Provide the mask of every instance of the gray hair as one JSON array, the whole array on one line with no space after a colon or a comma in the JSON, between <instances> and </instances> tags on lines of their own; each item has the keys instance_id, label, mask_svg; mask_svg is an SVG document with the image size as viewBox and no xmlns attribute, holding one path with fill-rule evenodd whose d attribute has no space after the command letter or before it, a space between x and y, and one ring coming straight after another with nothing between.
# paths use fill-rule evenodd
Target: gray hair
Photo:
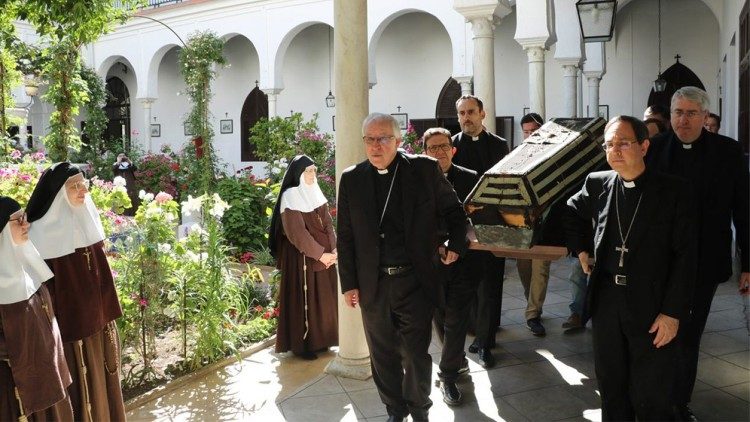
<instances>
[{"instance_id":1,"label":"gray hair","mask_svg":"<svg viewBox=\"0 0 750 422\"><path fill-rule=\"evenodd\" d=\"M710 100L708 94L703 90L699 88L692 86L686 86L677 90L672 96L670 106L672 106L677 99L681 98L698 104L702 112L703 111L708 111L710 107Z\"/></svg>"},{"instance_id":2,"label":"gray hair","mask_svg":"<svg viewBox=\"0 0 750 422\"><path fill-rule=\"evenodd\" d=\"M401 131L399 123L394 117L389 114L375 112L368 115L364 120L362 124L362 136L366 136L365 135L366 130L369 125L376 123L386 122L391 124L395 138L398 139L402 139Z\"/></svg>"}]
</instances>

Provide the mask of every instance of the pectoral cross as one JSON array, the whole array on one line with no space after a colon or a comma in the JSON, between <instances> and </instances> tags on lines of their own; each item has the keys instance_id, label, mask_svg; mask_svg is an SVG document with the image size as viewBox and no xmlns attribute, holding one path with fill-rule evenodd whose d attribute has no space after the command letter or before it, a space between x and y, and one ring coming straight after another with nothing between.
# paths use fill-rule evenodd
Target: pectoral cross
<instances>
[{"instance_id":1,"label":"pectoral cross","mask_svg":"<svg viewBox=\"0 0 750 422\"><path fill-rule=\"evenodd\" d=\"M88 247L85 250L85 252L83 252L86 257L87 261L87 266L89 270L91 270L90 261L90 253Z\"/></svg>"},{"instance_id":2,"label":"pectoral cross","mask_svg":"<svg viewBox=\"0 0 750 422\"><path fill-rule=\"evenodd\" d=\"M620 252L619 265L621 269L624 265L624 254L630 251L629 250L629 249L625 247L625 244L623 244L622 247L616 247L615 249Z\"/></svg>"}]
</instances>

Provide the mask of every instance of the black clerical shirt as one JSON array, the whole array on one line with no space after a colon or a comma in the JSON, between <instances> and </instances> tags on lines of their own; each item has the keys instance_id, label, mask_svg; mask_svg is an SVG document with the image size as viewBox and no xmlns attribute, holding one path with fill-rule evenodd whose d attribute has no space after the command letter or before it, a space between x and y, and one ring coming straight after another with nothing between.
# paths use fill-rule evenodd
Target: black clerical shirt
<instances>
[{"instance_id":1,"label":"black clerical shirt","mask_svg":"<svg viewBox=\"0 0 750 422\"><path fill-rule=\"evenodd\" d=\"M604 272L613 275L619 274L627 276L627 251L624 255L624 267L619 267L621 252L615 248L623 247L622 238L626 237L632 220L632 226L646 224L644 211L640 208L634 218L634 215L645 185L648 181L649 171L645 171L634 180L635 187L626 187L622 179L618 175L614 184L614 191L612 195L603 242L605 252L601 258L601 267ZM629 235L624 248L629 248L632 242ZM618 201L620 217L619 221L621 232L618 228ZM617 201L614 195L618 196Z\"/></svg>"},{"instance_id":2,"label":"black clerical shirt","mask_svg":"<svg viewBox=\"0 0 750 422\"><path fill-rule=\"evenodd\" d=\"M379 223L379 258L380 266L396 266L409 265L410 261L406 252L405 243L405 230L402 211L402 190L400 181L402 174L397 170L399 155L393 161L387 168L388 172L381 175L376 168L372 166L373 177L375 181L377 216ZM382 213L385 206L385 214ZM392 181L395 175L396 180ZM382 223L380 221L383 214ZM389 197L389 189L391 192Z\"/></svg>"},{"instance_id":3,"label":"black clerical shirt","mask_svg":"<svg viewBox=\"0 0 750 422\"><path fill-rule=\"evenodd\" d=\"M494 144L504 142L499 138L494 137L484 130L477 136L478 140L473 140L472 136L462 133L458 135L460 137L459 142L455 142L457 150L453 158L453 162L458 165L468 168L475 171L480 175L484 174L488 170L503 158L508 153L507 146L504 148Z\"/></svg>"}]
</instances>

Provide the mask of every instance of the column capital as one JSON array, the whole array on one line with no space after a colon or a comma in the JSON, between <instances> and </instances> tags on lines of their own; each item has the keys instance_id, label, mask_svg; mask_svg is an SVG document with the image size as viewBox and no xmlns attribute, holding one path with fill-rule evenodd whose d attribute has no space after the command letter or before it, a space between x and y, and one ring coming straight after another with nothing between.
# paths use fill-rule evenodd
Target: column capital
<instances>
[{"instance_id":1,"label":"column capital","mask_svg":"<svg viewBox=\"0 0 750 422\"><path fill-rule=\"evenodd\" d=\"M137 99L142 103L142 104L144 108L150 108L153 103L157 100L157 98L151 97L141 97Z\"/></svg>"},{"instance_id":2,"label":"column capital","mask_svg":"<svg viewBox=\"0 0 750 422\"><path fill-rule=\"evenodd\" d=\"M533 45L523 46L523 49L526 51L528 60L529 63L536 62L543 62L545 59L545 52L546 48L542 45Z\"/></svg>"},{"instance_id":3,"label":"column capital","mask_svg":"<svg viewBox=\"0 0 750 422\"><path fill-rule=\"evenodd\" d=\"M479 18L484 18L490 21L494 21L495 17L501 19L511 13L512 9L508 0L453 0L453 7L456 11L466 18L467 22Z\"/></svg>"},{"instance_id":4,"label":"column capital","mask_svg":"<svg viewBox=\"0 0 750 422\"><path fill-rule=\"evenodd\" d=\"M277 95L284 89L282 88L261 88L261 91L270 96L271 95Z\"/></svg>"},{"instance_id":5,"label":"column capital","mask_svg":"<svg viewBox=\"0 0 750 422\"><path fill-rule=\"evenodd\" d=\"M584 69L583 74L589 81L593 80L597 80L597 81L601 80L604 74L604 72L598 71L585 71Z\"/></svg>"},{"instance_id":6,"label":"column capital","mask_svg":"<svg viewBox=\"0 0 750 422\"><path fill-rule=\"evenodd\" d=\"M562 66L563 72L563 76L566 77L577 77L578 73L578 66L575 64L563 63Z\"/></svg>"},{"instance_id":7,"label":"column capital","mask_svg":"<svg viewBox=\"0 0 750 422\"><path fill-rule=\"evenodd\" d=\"M490 16L485 16L481 17L476 17L470 20L472 31L475 38L494 38L494 19Z\"/></svg>"}]
</instances>

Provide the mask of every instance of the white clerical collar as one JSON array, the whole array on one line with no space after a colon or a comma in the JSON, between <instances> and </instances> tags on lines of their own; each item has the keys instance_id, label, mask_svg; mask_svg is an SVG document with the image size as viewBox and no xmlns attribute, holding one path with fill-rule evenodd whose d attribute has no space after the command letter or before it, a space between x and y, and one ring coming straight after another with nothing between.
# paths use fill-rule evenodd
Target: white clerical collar
<instances>
[{"instance_id":1,"label":"white clerical collar","mask_svg":"<svg viewBox=\"0 0 750 422\"><path fill-rule=\"evenodd\" d=\"M473 141L477 141L479 140L479 136L471 136L471 140Z\"/></svg>"},{"instance_id":2,"label":"white clerical collar","mask_svg":"<svg viewBox=\"0 0 750 422\"><path fill-rule=\"evenodd\" d=\"M378 173L378 174L383 175L388 174L388 172L389 172L387 168L383 169L376 169Z\"/></svg>"},{"instance_id":3,"label":"white clerical collar","mask_svg":"<svg viewBox=\"0 0 750 422\"><path fill-rule=\"evenodd\" d=\"M682 143L682 148L688 150L692 149L692 144L688 144Z\"/></svg>"},{"instance_id":4,"label":"white clerical collar","mask_svg":"<svg viewBox=\"0 0 750 422\"><path fill-rule=\"evenodd\" d=\"M636 185L634 181L627 181L623 180L623 185L624 187L629 189L630 188L634 188Z\"/></svg>"}]
</instances>

